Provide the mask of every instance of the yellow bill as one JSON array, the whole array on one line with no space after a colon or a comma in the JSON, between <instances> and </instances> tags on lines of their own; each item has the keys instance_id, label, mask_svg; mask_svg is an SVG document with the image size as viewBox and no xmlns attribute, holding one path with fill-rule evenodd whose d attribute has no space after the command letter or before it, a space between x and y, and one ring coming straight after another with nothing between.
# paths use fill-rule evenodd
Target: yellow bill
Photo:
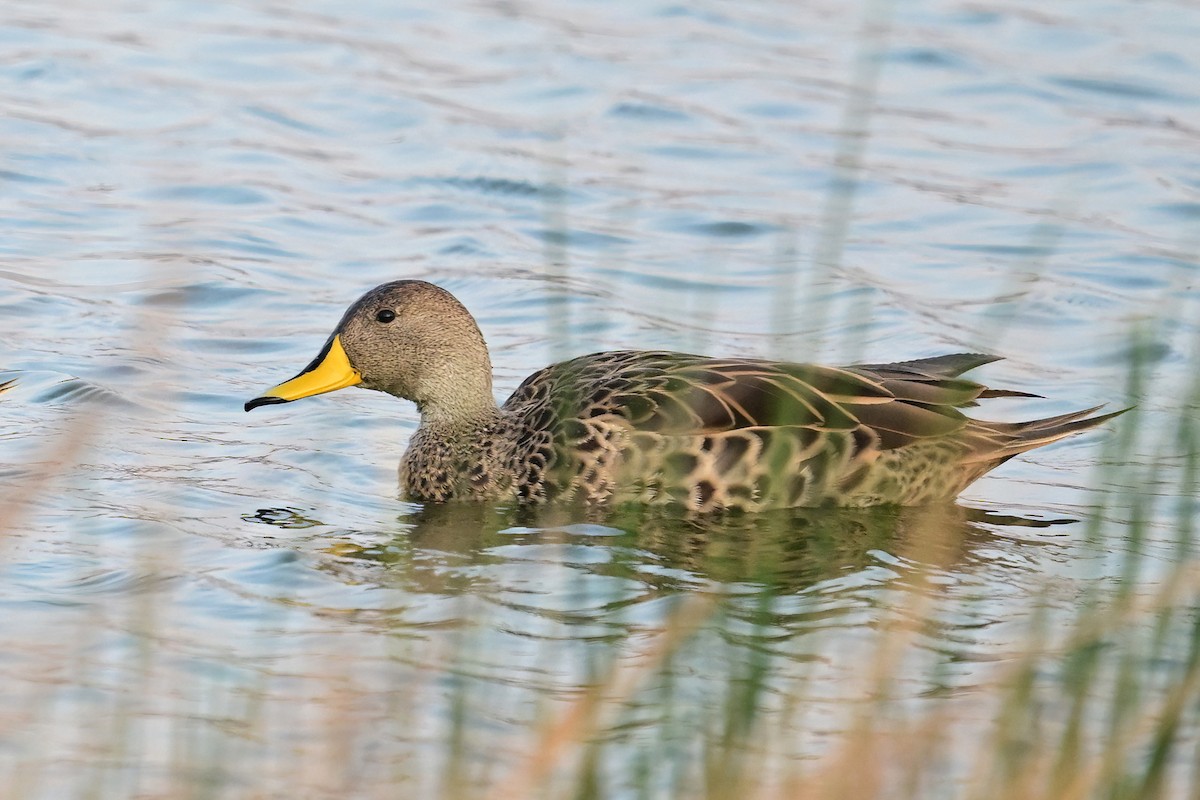
<instances>
[{"instance_id":1,"label":"yellow bill","mask_svg":"<svg viewBox=\"0 0 1200 800\"><path fill-rule=\"evenodd\" d=\"M351 365L338 336L333 336L319 355L306 368L293 378L268 390L261 396L246 402L244 407L247 412L259 406L289 402L302 398L333 391L360 383L362 379L361 374Z\"/></svg>"}]
</instances>

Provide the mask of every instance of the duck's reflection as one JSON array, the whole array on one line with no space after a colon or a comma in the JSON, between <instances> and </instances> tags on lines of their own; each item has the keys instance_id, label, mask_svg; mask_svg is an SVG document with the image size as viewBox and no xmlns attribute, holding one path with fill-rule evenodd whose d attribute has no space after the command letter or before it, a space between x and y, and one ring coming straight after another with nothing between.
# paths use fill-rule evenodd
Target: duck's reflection
<instances>
[{"instance_id":1,"label":"duck's reflection","mask_svg":"<svg viewBox=\"0 0 1200 800\"><path fill-rule=\"evenodd\" d=\"M1069 518L1038 519L949 504L923 508L793 509L762 513L698 516L642 507L617 508L600 515L569 507L528 507L470 503L428 504L390 522L392 528L365 540L356 532L331 539L320 548L331 557L330 572L350 566L358 581L364 568L370 572L370 580L403 590L440 594L496 590L503 581L502 565L511 562L556 562L579 573L630 577L661 590L694 588L698 585L758 585L779 593L796 593L823 581L886 563L907 570L952 570L965 563L972 551L1000 540L1008 546L1035 546L1051 528L1077 521ZM293 527L320 524L292 509L261 509L247 517L257 522ZM1021 545L1014 545L1013 530L1020 530Z\"/></svg>"}]
</instances>

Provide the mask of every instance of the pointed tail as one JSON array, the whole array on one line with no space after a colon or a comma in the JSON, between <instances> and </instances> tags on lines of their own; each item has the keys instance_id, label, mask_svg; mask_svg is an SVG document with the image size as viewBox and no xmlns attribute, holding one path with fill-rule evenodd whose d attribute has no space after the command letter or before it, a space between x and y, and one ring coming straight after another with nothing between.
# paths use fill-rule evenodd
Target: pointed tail
<instances>
[{"instance_id":1,"label":"pointed tail","mask_svg":"<svg viewBox=\"0 0 1200 800\"><path fill-rule=\"evenodd\" d=\"M986 445L976 448L976 452L964 458L964 463L983 462L996 465L1016 455L1051 443L1072 435L1098 426L1131 410L1131 407L1095 416L1087 416L1101 409L1101 405L1066 414L1018 423L998 423L977 421L979 432L985 440L990 440L990 446Z\"/></svg>"}]
</instances>

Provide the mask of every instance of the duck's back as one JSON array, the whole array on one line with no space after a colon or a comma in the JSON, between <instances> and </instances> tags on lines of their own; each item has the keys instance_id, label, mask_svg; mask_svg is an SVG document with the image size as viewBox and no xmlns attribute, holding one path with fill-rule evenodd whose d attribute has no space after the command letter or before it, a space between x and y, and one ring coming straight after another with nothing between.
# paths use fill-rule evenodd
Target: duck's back
<instances>
[{"instance_id":1,"label":"duck's back","mask_svg":"<svg viewBox=\"0 0 1200 800\"><path fill-rule=\"evenodd\" d=\"M898 364L838 368L743 359L717 359L671 352L617 351L590 355L553 365L530 376L503 406L514 444L509 463L518 496L534 501L576 497L590 501L675 502L697 511L833 504L844 505L909 504L953 496L982 471L962 468L963 458L978 450L992 448L996 430L970 420L957 410L981 397L1005 394L956 376L994 358L965 354Z\"/></svg>"}]
</instances>

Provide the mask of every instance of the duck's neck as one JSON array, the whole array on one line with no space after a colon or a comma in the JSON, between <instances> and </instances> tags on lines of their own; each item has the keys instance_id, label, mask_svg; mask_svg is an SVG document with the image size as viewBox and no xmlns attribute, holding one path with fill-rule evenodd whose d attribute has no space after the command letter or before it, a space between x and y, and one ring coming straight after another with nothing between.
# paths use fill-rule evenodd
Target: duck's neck
<instances>
[{"instance_id":1,"label":"duck's neck","mask_svg":"<svg viewBox=\"0 0 1200 800\"><path fill-rule=\"evenodd\" d=\"M433 381L427 381L429 390L426 396L415 400L421 416L421 427L437 430L444 435L452 435L457 431L472 431L493 422L501 414L492 393L490 365L485 369L465 371L448 366Z\"/></svg>"},{"instance_id":2,"label":"duck's neck","mask_svg":"<svg viewBox=\"0 0 1200 800\"><path fill-rule=\"evenodd\" d=\"M473 466L483 455L489 437L487 431L494 429L501 416L492 392L490 363L485 350L474 359L459 358L445 362L442 368L431 374L423 383L427 391L416 401L421 417L417 438L426 444L426 459L443 459L455 462L453 466L459 470Z\"/></svg>"},{"instance_id":3,"label":"duck's neck","mask_svg":"<svg viewBox=\"0 0 1200 800\"><path fill-rule=\"evenodd\" d=\"M486 402L466 403L457 403L451 406L441 405L417 405L421 415L420 430L435 433L443 439L454 440L470 436L482 429L492 426L502 415L494 400L489 395Z\"/></svg>"},{"instance_id":4,"label":"duck's neck","mask_svg":"<svg viewBox=\"0 0 1200 800\"><path fill-rule=\"evenodd\" d=\"M456 496L485 496L491 483L490 472L495 468L497 441L495 434L503 417L492 393L492 372L487 347L475 322L465 311L439 321L438 335L426 337L420 359L413 366L414 377L408 392L392 392L415 402L421 415L421 422L402 463L401 476L408 493L425 499L443 500Z\"/></svg>"}]
</instances>

